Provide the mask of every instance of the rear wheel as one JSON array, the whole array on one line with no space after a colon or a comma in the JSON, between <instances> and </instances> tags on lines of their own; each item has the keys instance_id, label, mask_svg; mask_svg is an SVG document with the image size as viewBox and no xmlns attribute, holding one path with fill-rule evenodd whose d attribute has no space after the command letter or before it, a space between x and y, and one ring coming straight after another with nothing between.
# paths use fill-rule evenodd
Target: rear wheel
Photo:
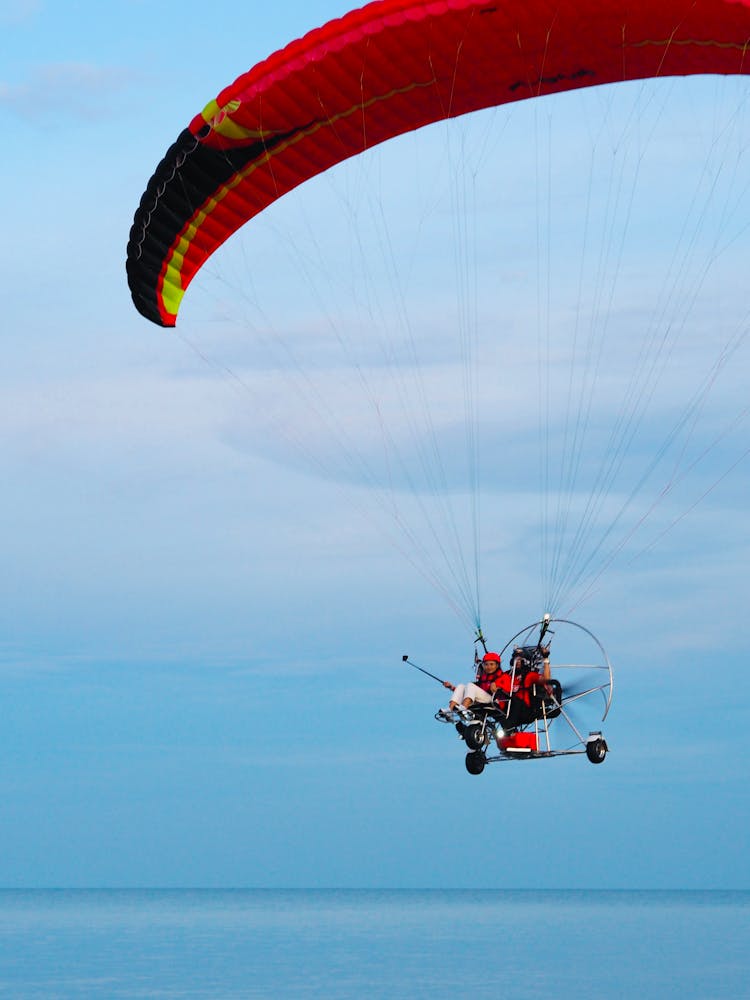
<instances>
[{"instance_id":1,"label":"rear wheel","mask_svg":"<svg viewBox=\"0 0 750 1000\"><path fill-rule=\"evenodd\" d=\"M591 741L586 744L586 753L589 761L595 764L603 763L608 749L606 742L601 737Z\"/></svg>"},{"instance_id":2,"label":"rear wheel","mask_svg":"<svg viewBox=\"0 0 750 1000\"><path fill-rule=\"evenodd\" d=\"M484 753L479 750L466 754L465 765L467 770L470 774L477 775L482 773L486 764L486 759Z\"/></svg>"}]
</instances>

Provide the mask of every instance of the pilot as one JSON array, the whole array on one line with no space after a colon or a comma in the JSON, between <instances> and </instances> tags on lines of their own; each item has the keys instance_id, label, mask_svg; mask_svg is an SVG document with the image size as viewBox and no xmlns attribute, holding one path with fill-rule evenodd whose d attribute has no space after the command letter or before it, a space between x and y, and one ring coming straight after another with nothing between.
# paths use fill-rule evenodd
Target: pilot
<instances>
[{"instance_id":1,"label":"pilot","mask_svg":"<svg viewBox=\"0 0 750 1000\"><path fill-rule=\"evenodd\" d=\"M520 647L515 647L512 661L513 683L513 695L528 707L532 705L532 690L535 685L539 685L549 693L548 683L551 679L550 658L550 647L538 646L536 652L541 661L542 670L540 674L538 667L541 664L530 665L530 661L524 657L524 650Z\"/></svg>"}]
</instances>

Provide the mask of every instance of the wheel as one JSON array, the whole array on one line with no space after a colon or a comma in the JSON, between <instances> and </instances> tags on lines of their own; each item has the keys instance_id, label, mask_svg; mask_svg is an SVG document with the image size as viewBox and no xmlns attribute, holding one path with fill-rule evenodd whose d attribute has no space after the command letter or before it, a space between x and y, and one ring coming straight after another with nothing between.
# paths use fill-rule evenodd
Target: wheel
<instances>
[{"instance_id":1,"label":"wheel","mask_svg":"<svg viewBox=\"0 0 750 1000\"><path fill-rule=\"evenodd\" d=\"M463 737L468 747L472 750L483 750L489 741L489 735L484 727L482 723L475 722L464 726Z\"/></svg>"},{"instance_id":2,"label":"wheel","mask_svg":"<svg viewBox=\"0 0 750 1000\"><path fill-rule=\"evenodd\" d=\"M586 753L590 763L599 764L604 761L608 749L605 740L600 738L591 741L586 744Z\"/></svg>"},{"instance_id":3,"label":"wheel","mask_svg":"<svg viewBox=\"0 0 750 1000\"><path fill-rule=\"evenodd\" d=\"M465 763L466 769L470 774L477 775L482 773L486 764L486 759L484 753L480 750L479 750L466 754Z\"/></svg>"}]
</instances>

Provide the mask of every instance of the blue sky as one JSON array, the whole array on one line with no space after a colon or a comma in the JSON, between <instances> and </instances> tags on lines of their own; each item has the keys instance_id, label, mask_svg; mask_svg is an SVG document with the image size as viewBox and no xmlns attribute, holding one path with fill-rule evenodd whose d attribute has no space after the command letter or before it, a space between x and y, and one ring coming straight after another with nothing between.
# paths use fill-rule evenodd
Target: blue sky
<instances>
[{"instance_id":1,"label":"blue sky","mask_svg":"<svg viewBox=\"0 0 750 1000\"><path fill-rule=\"evenodd\" d=\"M360 332L404 297L426 365L417 382L434 400L450 476L461 475L454 337L456 212L432 196L451 189L451 167L472 149L470 179L455 190L475 195L480 379L476 398L482 430L482 615L485 632L497 646L540 613L539 431L537 335L547 330L552 407L563 410L575 312L594 315L590 287L604 296L608 340L591 427L604 428L631 362L633 334L664 314L680 333L603 520L637 479L671 422L747 316L742 293L747 208L742 89L703 81L617 99L592 94L531 111L522 107L404 141L298 191L228 247L187 294L177 336L149 325L131 307L123 256L133 212L156 164L178 132L229 81L285 42L348 8L334 0L237 5L41 2L0 2L0 117L4 130L3 353L0 431L3 470L0 683L6 708L2 733L0 886L471 886L476 880L477 835L503 846L513 864L485 876L492 886L748 887L748 684L744 661L748 465L742 462L747 423L724 434L746 405L747 349L743 341L715 385L679 458L684 469L720 434L721 442L658 507L575 616L601 636L616 667L616 698L605 730L613 753L597 769L578 758L491 768L478 779L465 774L461 745L431 719L444 694L433 682L401 666L402 653L455 682L468 676L472 632L387 537L368 488L305 404L307 372L379 473L372 422L335 347L342 332L361 350ZM614 176L637 195L635 208L607 221L606 188ZM367 342L357 359L388 411L390 383ZM645 488L629 524L645 513L670 476L665 465ZM626 225L621 266L603 265L602 241L617 241ZM394 404L392 429L402 456L411 457L401 411ZM398 490L399 514L419 526L417 499ZM626 109L634 107L642 127L623 154ZM730 245L705 281L700 275L717 242ZM259 341L283 331L288 347L270 355ZM580 221L587 203L596 221L584 251ZM616 165L601 175L578 168L597 156ZM671 283L662 277L682 252L685 267ZM698 247L679 236L686 217ZM400 256L380 252L387 234ZM679 521L649 552L648 541ZM299 277L312 258L314 282ZM659 313L659 295L676 298ZM299 451L325 468L318 475Z\"/></svg>"}]
</instances>

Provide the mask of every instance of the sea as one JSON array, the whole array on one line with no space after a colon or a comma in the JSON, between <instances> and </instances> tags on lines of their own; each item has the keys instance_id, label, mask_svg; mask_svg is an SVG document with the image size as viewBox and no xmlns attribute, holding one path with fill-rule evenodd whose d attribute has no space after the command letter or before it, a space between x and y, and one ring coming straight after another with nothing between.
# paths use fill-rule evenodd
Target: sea
<instances>
[{"instance_id":1,"label":"sea","mask_svg":"<svg viewBox=\"0 0 750 1000\"><path fill-rule=\"evenodd\" d=\"M10 890L0 891L0 997L25 998L327 998L431 998L583 1000L590 998L750 998L750 891L577 891L328 890Z\"/></svg>"}]
</instances>

